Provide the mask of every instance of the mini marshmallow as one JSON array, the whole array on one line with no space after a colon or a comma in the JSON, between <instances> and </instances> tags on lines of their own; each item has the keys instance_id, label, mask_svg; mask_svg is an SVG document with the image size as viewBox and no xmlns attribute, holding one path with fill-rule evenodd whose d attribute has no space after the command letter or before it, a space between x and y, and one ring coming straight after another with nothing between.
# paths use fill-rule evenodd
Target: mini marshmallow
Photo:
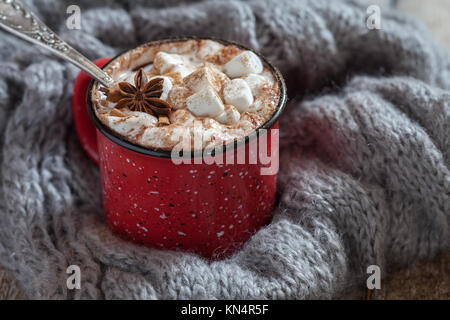
<instances>
[{"instance_id":1,"label":"mini marshmallow","mask_svg":"<svg viewBox=\"0 0 450 320\"><path fill-rule=\"evenodd\" d=\"M183 86L176 86L174 87L173 87L169 94L169 99L168 101L171 105L174 110L180 109L184 107L185 107L186 98L190 95L191 91L187 88Z\"/></svg>"},{"instance_id":2,"label":"mini marshmallow","mask_svg":"<svg viewBox=\"0 0 450 320\"><path fill-rule=\"evenodd\" d=\"M222 48L222 45L214 41L208 40L201 40L200 43L199 48L196 54L197 58L202 59L200 60L205 60L209 57L211 57L219 53Z\"/></svg>"},{"instance_id":3,"label":"mini marshmallow","mask_svg":"<svg viewBox=\"0 0 450 320\"><path fill-rule=\"evenodd\" d=\"M154 79L161 78L163 79L163 84L162 93L160 97L160 99L165 100L167 100L169 93L173 87L172 82L169 77L163 76L154 76L148 79L148 81L150 81Z\"/></svg>"},{"instance_id":4,"label":"mini marshmallow","mask_svg":"<svg viewBox=\"0 0 450 320\"><path fill-rule=\"evenodd\" d=\"M183 79L186 86L194 91L198 91L208 86L213 87L216 91L220 91L220 83L213 73L211 69L207 67L202 67L193 72Z\"/></svg>"},{"instance_id":5,"label":"mini marshmallow","mask_svg":"<svg viewBox=\"0 0 450 320\"><path fill-rule=\"evenodd\" d=\"M170 71L179 73L182 78L183 78L189 75L193 70L193 68L188 68L187 66L183 65L177 65Z\"/></svg>"},{"instance_id":6,"label":"mini marshmallow","mask_svg":"<svg viewBox=\"0 0 450 320\"><path fill-rule=\"evenodd\" d=\"M260 92L260 91L268 82L264 76L252 73L248 75L244 78L243 79L249 86L253 95L258 96Z\"/></svg>"},{"instance_id":7,"label":"mini marshmallow","mask_svg":"<svg viewBox=\"0 0 450 320\"><path fill-rule=\"evenodd\" d=\"M216 139L217 135L217 131L220 130L220 124L216 121L210 118L206 118L199 122L191 128L191 131L194 144L194 147L198 146L199 147L204 148L207 143Z\"/></svg>"},{"instance_id":8,"label":"mini marshmallow","mask_svg":"<svg viewBox=\"0 0 450 320\"><path fill-rule=\"evenodd\" d=\"M207 117L205 116L213 117L217 116L224 111L224 106L220 98L213 88L209 86L197 92L187 98L186 103L188 109L195 115L201 117Z\"/></svg>"},{"instance_id":9,"label":"mini marshmallow","mask_svg":"<svg viewBox=\"0 0 450 320\"><path fill-rule=\"evenodd\" d=\"M155 126L159 120L157 118L149 114L141 112L129 112L130 116L125 118L125 117L108 116L108 126L115 131L120 134L125 134L128 136L134 136L138 134L143 128Z\"/></svg>"},{"instance_id":10,"label":"mini marshmallow","mask_svg":"<svg viewBox=\"0 0 450 320\"><path fill-rule=\"evenodd\" d=\"M192 113L187 110L183 108L183 109L176 110L170 114L170 119L171 123L181 123L185 125L187 125L193 123L196 119L196 118Z\"/></svg>"},{"instance_id":11,"label":"mini marshmallow","mask_svg":"<svg viewBox=\"0 0 450 320\"><path fill-rule=\"evenodd\" d=\"M179 85L183 84L183 79L179 73L175 72L171 72L160 75L163 76L168 77L171 81L173 86ZM151 76L155 76L157 75L153 75Z\"/></svg>"},{"instance_id":12,"label":"mini marshmallow","mask_svg":"<svg viewBox=\"0 0 450 320\"><path fill-rule=\"evenodd\" d=\"M230 80L230 78L224 73L215 65L211 63L206 63L206 64L211 70L218 82L219 80L221 87L222 87L227 84Z\"/></svg>"},{"instance_id":13,"label":"mini marshmallow","mask_svg":"<svg viewBox=\"0 0 450 320\"><path fill-rule=\"evenodd\" d=\"M249 86L244 80L240 79L231 80L224 88L223 93L224 99L226 103L235 106L241 113L247 111L248 107L253 103L253 96Z\"/></svg>"},{"instance_id":14,"label":"mini marshmallow","mask_svg":"<svg viewBox=\"0 0 450 320\"><path fill-rule=\"evenodd\" d=\"M240 114L239 112L234 106L230 105L225 105L225 109L224 112L215 118L218 121L223 124L230 125L236 123L240 118Z\"/></svg>"},{"instance_id":15,"label":"mini marshmallow","mask_svg":"<svg viewBox=\"0 0 450 320\"><path fill-rule=\"evenodd\" d=\"M263 102L259 99L255 100L253 104L249 107L247 111L250 112L256 112L262 109L263 105L264 106Z\"/></svg>"},{"instance_id":16,"label":"mini marshmallow","mask_svg":"<svg viewBox=\"0 0 450 320\"><path fill-rule=\"evenodd\" d=\"M173 68L177 66L181 65L184 63L184 59L180 56L176 54L171 54L164 52L161 51L156 54L153 63L155 70L162 74L172 71Z\"/></svg>"},{"instance_id":17,"label":"mini marshmallow","mask_svg":"<svg viewBox=\"0 0 450 320\"><path fill-rule=\"evenodd\" d=\"M232 78L240 77L252 73L261 73L263 70L263 66L261 61L259 57L254 53L250 51L243 51L225 64L224 68L227 75Z\"/></svg>"},{"instance_id":18,"label":"mini marshmallow","mask_svg":"<svg viewBox=\"0 0 450 320\"><path fill-rule=\"evenodd\" d=\"M177 134L180 129L184 131L183 128L173 128L170 126L163 126L159 127L154 125L153 127L149 127L145 129L142 133L140 137L137 137L137 142L147 147L160 148L168 147L172 148L177 143L180 136Z\"/></svg>"}]
</instances>

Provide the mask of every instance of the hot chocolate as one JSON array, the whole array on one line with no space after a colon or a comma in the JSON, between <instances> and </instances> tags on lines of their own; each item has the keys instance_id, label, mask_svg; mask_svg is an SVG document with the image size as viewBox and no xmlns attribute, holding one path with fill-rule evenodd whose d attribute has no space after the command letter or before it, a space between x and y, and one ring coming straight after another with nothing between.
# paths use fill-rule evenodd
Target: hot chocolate
<instances>
[{"instance_id":1,"label":"hot chocolate","mask_svg":"<svg viewBox=\"0 0 450 320\"><path fill-rule=\"evenodd\" d=\"M271 118L277 107L280 94L280 89L274 76L255 53L233 45L227 45L211 40L194 40L189 40L154 44L140 47L118 57L106 67L106 71L112 76L117 83L114 87L106 89L97 84L92 93L95 113L102 123L128 141L150 149L170 150L187 136L192 138L201 136L201 148L207 148L243 138L261 126ZM190 143L192 149L199 148L198 144Z\"/></svg>"}]
</instances>

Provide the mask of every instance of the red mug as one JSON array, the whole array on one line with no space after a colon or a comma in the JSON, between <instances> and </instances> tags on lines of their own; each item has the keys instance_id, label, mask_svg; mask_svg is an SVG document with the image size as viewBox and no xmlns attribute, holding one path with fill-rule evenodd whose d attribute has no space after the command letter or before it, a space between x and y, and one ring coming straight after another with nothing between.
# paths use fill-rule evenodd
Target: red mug
<instances>
[{"instance_id":1,"label":"red mug","mask_svg":"<svg viewBox=\"0 0 450 320\"><path fill-rule=\"evenodd\" d=\"M189 251L213 259L226 257L240 247L260 228L270 221L275 202L278 165L278 118L286 104L286 87L280 72L261 55L255 52L272 72L280 88L280 96L278 106L272 117L253 134L222 148L222 153L214 155L202 155L194 154L184 157L186 163L178 163L171 158L171 151L150 150L125 140L107 127L96 117L90 97L95 81L82 71L75 80L73 100L73 113L76 130L83 148L92 160L100 166L105 219L111 229L123 237L137 243L156 248ZM146 46L163 42L199 39L187 37L150 42ZM222 43L253 51L247 47L229 41L207 38ZM103 68L120 55L112 59L98 59L95 64Z\"/></svg>"}]
</instances>

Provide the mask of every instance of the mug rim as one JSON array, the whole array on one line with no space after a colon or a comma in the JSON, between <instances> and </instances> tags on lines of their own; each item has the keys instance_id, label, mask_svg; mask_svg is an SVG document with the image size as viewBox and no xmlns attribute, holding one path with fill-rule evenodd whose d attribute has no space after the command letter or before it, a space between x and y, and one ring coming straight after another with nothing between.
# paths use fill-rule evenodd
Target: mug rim
<instances>
[{"instance_id":1,"label":"mug rim","mask_svg":"<svg viewBox=\"0 0 450 320\"><path fill-rule=\"evenodd\" d=\"M250 51L257 55L262 61L265 66L272 72L278 84L280 91L279 99L277 106L270 119L254 130L250 134L226 144L222 144L220 148L221 153L236 150L239 146L247 144L254 139L259 138L261 129L270 129L275 124L285 107L287 101L286 84L279 70L273 65L260 53L251 48L234 41L211 37L183 36L179 37L171 37L147 42L133 48L124 50L109 60L101 69L105 68L111 63L124 54L142 47L149 47L166 43L189 41L190 40L211 40L226 45L232 45L244 50ZM113 142L120 146L138 153L159 158L172 158L172 150L152 149L147 148L129 141L111 129L101 122L95 113L91 97L94 86L98 81L92 78L89 85L86 97L86 101L89 117L99 132ZM182 154L182 158L191 158L202 157L206 149L199 150L190 150L188 154ZM210 155L214 156L214 151ZM218 148L216 146L211 148Z\"/></svg>"}]
</instances>

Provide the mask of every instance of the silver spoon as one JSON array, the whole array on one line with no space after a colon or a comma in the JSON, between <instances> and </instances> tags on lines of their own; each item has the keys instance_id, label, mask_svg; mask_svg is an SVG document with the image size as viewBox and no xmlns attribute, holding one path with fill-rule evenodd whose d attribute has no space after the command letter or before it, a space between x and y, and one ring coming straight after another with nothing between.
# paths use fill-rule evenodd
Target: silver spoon
<instances>
[{"instance_id":1,"label":"silver spoon","mask_svg":"<svg viewBox=\"0 0 450 320\"><path fill-rule=\"evenodd\" d=\"M114 80L105 72L61 39L41 21L37 17L30 9L17 0L0 0L0 27L16 36L41 46L51 51L60 57L72 63L100 82L104 86L109 87L113 86Z\"/></svg>"}]
</instances>

